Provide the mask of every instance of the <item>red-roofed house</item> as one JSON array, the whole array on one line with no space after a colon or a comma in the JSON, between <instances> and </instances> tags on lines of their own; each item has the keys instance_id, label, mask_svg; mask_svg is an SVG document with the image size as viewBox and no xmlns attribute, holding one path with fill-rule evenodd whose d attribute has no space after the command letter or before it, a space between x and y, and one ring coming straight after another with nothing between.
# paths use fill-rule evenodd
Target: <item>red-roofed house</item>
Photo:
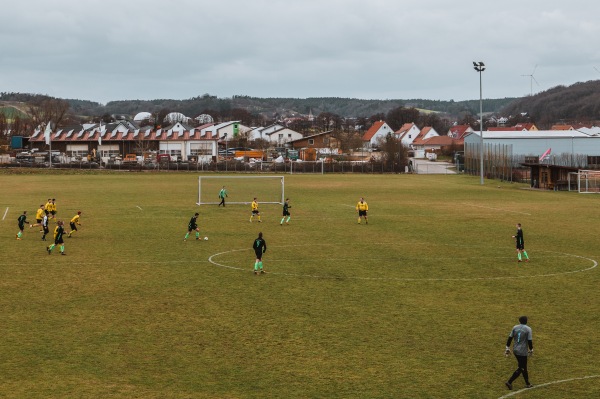
<instances>
[{"instance_id":1,"label":"red-roofed house","mask_svg":"<svg viewBox=\"0 0 600 399\"><path fill-rule=\"evenodd\" d=\"M447 135L448 136L452 138L459 139L464 139L464 137L468 134L473 132L473 129L468 125L457 125L450 128Z\"/></svg>"},{"instance_id":2,"label":"red-roofed house","mask_svg":"<svg viewBox=\"0 0 600 399\"><path fill-rule=\"evenodd\" d=\"M440 150L445 147L456 146L464 147L464 140L460 139L455 139L451 137L447 136L434 136L424 140L414 141L413 145L416 151L423 151L423 157L425 152L430 151L435 151ZM414 157L417 157L416 153Z\"/></svg>"},{"instance_id":3,"label":"red-roofed house","mask_svg":"<svg viewBox=\"0 0 600 399\"><path fill-rule=\"evenodd\" d=\"M366 148L372 148L377 146L380 139L384 138L389 134L393 134L393 130L391 128L385 121L379 121L374 123L371 127L363 136L363 146Z\"/></svg>"},{"instance_id":4,"label":"red-roofed house","mask_svg":"<svg viewBox=\"0 0 600 399\"><path fill-rule=\"evenodd\" d=\"M410 146L420 133L420 129L413 123L405 123L399 130L395 132L396 138L400 140L404 146Z\"/></svg>"}]
</instances>

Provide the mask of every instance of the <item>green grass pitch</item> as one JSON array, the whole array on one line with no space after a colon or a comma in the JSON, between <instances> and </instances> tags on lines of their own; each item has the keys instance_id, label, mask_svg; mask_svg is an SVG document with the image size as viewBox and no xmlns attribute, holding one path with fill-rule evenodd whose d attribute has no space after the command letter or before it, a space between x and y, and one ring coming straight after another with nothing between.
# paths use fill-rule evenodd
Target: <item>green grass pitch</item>
<instances>
[{"instance_id":1,"label":"green grass pitch","mask_svg":"<svg viewBox=\"0 0 600 399\"><path fill-rule=\"evenodd\" d=\"M535 386L551 383L515 396L527 398L600 398L600 268L593 267L600 256L599 196L527 190L527 186L491 181L480 187L478 177L397 175L286 175L286 196L291 197L291 225L280 226L281 206L261 205L262 223L249 223L249 205L197 206L197 173L0 173L0 397L17 398L498 398L510 392L502 385L516 367L515 359L502 356L507 336L520 315L527 314L534 334L535 355L529 363L530 379ZM16 241L17 218L24 209L33 221L36 209L50 197L56 197L59 219L67 221L81 209L81 230L66 240L66 256L48 255L36 229L27 228L22 241ZM267 274L254 277L252 242L261 230L269 248L263 260ZM517 264L513 236L516 222L522 223L531 263ZM182 242L189 219L198 210L201 234L210 240ZM250 193L257 180L226 181L231 201L241 192ZM358 225L354 206L362 195L369 204L369 225ZM515 390L523 388L523 379L515 381Z\"/></svg>"}]
</instances>

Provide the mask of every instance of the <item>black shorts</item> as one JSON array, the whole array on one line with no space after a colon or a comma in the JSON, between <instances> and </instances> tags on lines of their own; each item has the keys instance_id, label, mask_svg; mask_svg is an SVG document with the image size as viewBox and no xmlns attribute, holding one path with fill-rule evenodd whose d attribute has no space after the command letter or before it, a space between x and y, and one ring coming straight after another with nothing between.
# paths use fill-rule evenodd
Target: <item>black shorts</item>
<instances>
[{"instance_id":1,"label":"black shorts","mask_svg":"<svg viewBox=\"0 0 600 399\"><path fill-rule=\"evenodd\" d=\"M49 233L49 229L46 225L45 227L43 227L44 234L48 234Z\"/></svg>"},{"instance_id":2,"label":"black shorts","mask_svg":"<svg viewBox=\"0 0 600 399\"><path fill-rule=\"evenodd\" d=\"M62 238L62 236L59 238L55 239L55 245L61 244L65 243L64 242Z\"/></svg>"},{"instance_id":3,"label":"black shorts","mask_svg":"<svg viewBox=\"0 0 600 399\"><path fill-rule=\"evenodd\" d=\"M48 210L44 210L44 213L47 215L49 215L50 212Z\"/></svg>"},{"instance_id":4,"label":"black shorts","mask_svg":"<svg viewBox=\"0 0 600 399\"><path fill-rule=\"evenodd\" d=\"M286 216L290 216L290 212L288 211L283 211L283 216L285 217Z\"/></svg>"},{"instance_id":5,"label":"black shorts","mask_svg":"<svg viewBox=\"0 0 600 399\"><path fill-rule=\"evenodd\" d=\"M24 225L22 224L17 225L19 226L19 228L21 231L24 230Z\"/></svg>"},{"instance_id":6,"label":"black shorts","mask_svg":"<svg viewBox=\"0 0 600 399\"><path fill-rule=\"evenodd\" d=\"M70 223L70 227L72 231L77 231L77 228L75 223L71 222Z\"/></svg>"},{"instance_id":7,"label":"black shorts","mask_svg":"<svg viewBox=\"0 0 600 399\"><path fill-rule=\"evenodd\" d=\"M365 210L359 210L359 217L363 216L366 217L367 215L367 211Z\"/></svg>"},{"instance_id":8,"label":"black shorts","mask_svg":"<svg viewBox=\"0 0 600 399\"><path fill-rule=\"evenodd\" d=\"M42 219L36 219L36 223L39 224L43 223L42 222Z\"/></svg>"},{"instance_id":9,"label":"black shorts","mask_svg":"<svg viewBox=\"0 0 600 399\"><path fill-rule=\"evenodd\" d=\"M263 255L262 251L255 250L256 259L262 259L262 253Z\"/></svg>"},{"instance_id":10,"label":"black shorts","mask_svg":"<svg viewBox=\"0 0 600 399\"><path fill-rule=\"evenodd\" d=\"M56 214L56 211L51 211L51 214L54 215Z\"/></svg>"},{"instance_id":11,"label":"black shorts","mask_svg":"<svg viewBox=\"0 0 600 399\"><path fill-rule=\"evenodd\" d=\"M259 213L259 211L257 210L252 210L252 215L258 215Z\"/></svg>"},{"instance_id":12,"label":"black shorts","mask_svg":"<svg viewBox=\"0 0 600 399\"><path fill-rule=\"evenodd\" d=\"M518 242L516 245L516 249L519 250L524 250L524 243L519 244Z\"/></svg>"},{"instance_id":13,"label":"black shorts","mask_svg":"<svg viewBox=\"0 0 600 399\"><path fill-rule=\"evenodd\" d=\"M191 232L198 229L198 226L196 225L192 226L189 226L188 231L189 232Z\"/></svg>"}]
</instances>

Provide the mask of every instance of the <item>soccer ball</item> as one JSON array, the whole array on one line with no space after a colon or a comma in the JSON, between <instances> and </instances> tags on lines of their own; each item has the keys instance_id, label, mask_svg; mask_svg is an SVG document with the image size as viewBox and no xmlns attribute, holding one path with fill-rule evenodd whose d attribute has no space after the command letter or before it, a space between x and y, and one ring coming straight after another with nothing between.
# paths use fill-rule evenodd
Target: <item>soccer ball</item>
<instances>
[{"instance_id":1,"label":"soccer ball","mask_svg":"<svg viewBox=\"0 0 600 399\"><path fill-rule=\"evenodd\" d=\"M204 237L204 240L207 241L208 239L208 237Z\"/></svg>"}]
</instances>

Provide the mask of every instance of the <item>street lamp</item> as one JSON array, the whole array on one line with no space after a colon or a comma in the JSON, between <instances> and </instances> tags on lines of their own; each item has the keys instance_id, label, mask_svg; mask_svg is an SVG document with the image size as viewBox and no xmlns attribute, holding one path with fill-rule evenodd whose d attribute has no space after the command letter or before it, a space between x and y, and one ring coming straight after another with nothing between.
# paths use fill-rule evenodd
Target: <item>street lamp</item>
<instances>
[{"instance_id":1,"label":"street lamp","mask_svg":"<svg viewBox=\"0 0 600 399\"><path fill-rule=\"evenodd\" d=\"M482 99L482 73L485 69L484 63L480 61L481 62L473 62L474 68L479 74L480 80L480 184L483 185L484 183L484 176L483 147L483 137L482 133L483 129L483 122Z\"/></svg>"}]
</instances>

